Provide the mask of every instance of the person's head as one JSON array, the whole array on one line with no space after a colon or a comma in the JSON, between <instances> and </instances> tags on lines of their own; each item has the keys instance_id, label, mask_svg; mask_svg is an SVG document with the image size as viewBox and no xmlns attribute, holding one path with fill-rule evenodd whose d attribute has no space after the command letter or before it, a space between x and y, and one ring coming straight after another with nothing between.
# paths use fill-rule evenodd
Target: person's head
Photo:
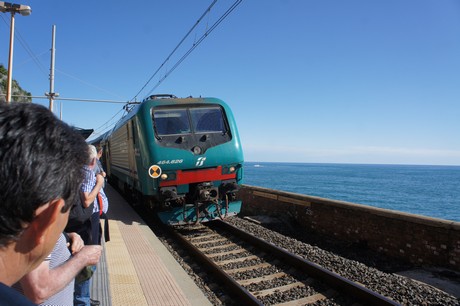
<instances>
[{"instance_id":1,"label":"person's head","mask_svg":"<svg viewBox=\"0 0 460 306\"><path fill-rule=\"evenodd\" d=\"M98 155L96 147L93 145L88 145L88 150L89 156L87 164L91 167L94 167L96 163L96 159L98 158Z\"/></svg>"},{"instance_id":2,"label":"person's head","mask_svg":"<svg viewBox=\"0 0 460 306\"><path fill-rule=\"evenodd\" d=\"M97 145L96 147L97 153L97 158L100 159L103 153L103 149L101 145Z\"/></svg>"},{"instance_id":3,"label":"person's head","mask_svg":"<svg viewBox=\"0 0 460 306\"><path fill-rule=\"evenodd\" d=\"M0 103L0 253L15 243L15 251L26 255L31 266L38 264L52 249L67 222L69 209L73 202L83 179L82 167L87 163L87 145L82 137L66 124L59 120L49 111L45 107L29 103Z\"/></svg>"}]
</instances>

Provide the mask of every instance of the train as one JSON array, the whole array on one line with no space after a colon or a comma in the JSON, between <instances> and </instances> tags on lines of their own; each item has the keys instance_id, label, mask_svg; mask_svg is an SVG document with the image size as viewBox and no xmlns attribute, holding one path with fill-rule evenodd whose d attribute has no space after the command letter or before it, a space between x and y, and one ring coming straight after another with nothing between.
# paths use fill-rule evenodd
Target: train
<instances>
[{"instance_id":1,"label":"train","mask_svg":"<svg viewBox=\"0 0 460 306\"><path fill-rule=\"evenodd\" d=\"M171 225L205 222L238 214L242 204L237 198L237 193L243 181L243 151L235 120L230 107L222 100L215 98L190 97L184 98L164 94L150 96L132 108L111 130L89 143L102 145L103 150L102 160L110 183L132 198L133 203L145 205L152 211L156 212L162 222Z\"/></svg>"}]
</instances>

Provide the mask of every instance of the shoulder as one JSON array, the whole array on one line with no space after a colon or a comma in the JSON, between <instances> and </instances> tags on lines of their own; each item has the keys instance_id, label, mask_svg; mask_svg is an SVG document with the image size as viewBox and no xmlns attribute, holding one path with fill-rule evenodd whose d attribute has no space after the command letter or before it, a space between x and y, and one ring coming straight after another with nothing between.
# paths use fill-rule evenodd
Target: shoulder
<instances>
[{"instance_id":1,"label":"shoulder","mask_svg":"<svg viewBox=\"0 0 460 306\"><path fill-rule=\"evenodd\" d=\"M64 234L61 234L53 250L50 255L50 267L51 269L55 268L59 266L66 261L71 257L71 254L67 246L67 241Z\"/></svg>"},{"instance_id":2,"label":"shoulder","mask_svg":"<svg viewBox=\"0 0 460 306\"><path fill-rule=\"evenodd\" d=\"M90 167L85 165L83 168L83 171L85 179L86 180L92 177L93 175L94 177L94 172Z\"/></svg>"},{"instance_id":3,"label":"shoulder","mask_svg":"<svg viewBox=\"0 0 460 306\"><path fill-rule=\"evenodd\" d=\"M92 169L91 169L87 166L83 167L84 179L81 186L81 190L84 192L90 192L94 186L96 182L96 178L94 173Z\"/></svg>"},{"instance_id":4,"label":"shoulder","mask_svg":"<svg viewBox=\"0 0 460 306\"><path fill-rule=\"evenodd\" d=\"M0 282L0 300L2 304L0 305L17 306L25 306L36 305L29 300L23 295L18 292L14 289L5 285L4 284Z\"/></svg>"}]
</instances>

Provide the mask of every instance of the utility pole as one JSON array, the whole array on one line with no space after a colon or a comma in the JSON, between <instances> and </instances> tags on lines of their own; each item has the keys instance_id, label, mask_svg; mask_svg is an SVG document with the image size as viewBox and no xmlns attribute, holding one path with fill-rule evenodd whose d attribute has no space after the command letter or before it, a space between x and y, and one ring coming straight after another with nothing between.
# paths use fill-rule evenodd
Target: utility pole
<instances>
[{"instance_id":1,"label":"utility pole","mask_svg":"<svg viewBox=\"0 0 460 306\"><path fill-rule=\"evenodd\" d=\"M12 78L13 62L14 34L15 20L15 16L14 12L11 12L10 31L10 39L9 43L10 47L9 52L8 66L7 81L6 103L11 103L12 87Z\"/></svg>"},{"instance_id":2,"label":"utility pole","mask_svg":"<svg viewBox=\"0 0 460 306\"><path fill-rule=\"evenodd\" d=\"M7 12L11 13L10 33L9 52L8 67L7 82L6 103L11 103L12 87L12 81L13 59L14 35L15 21L15 13L19 13L24 16L27 16L31 14L31 10L30 6L23 5L10 3L8 2L0 1L0 12L6 13Z\"/></svg>"},{"instance_id":3,"label":"utility pole","mask_svg":"<svg viewBox=\"0 0 460 306\"><path fill-rule=\"evenodd\" d=\"M51 53L50 74L50 90L49 92L45 92L45 97L46 95L49 99L49 108L52 113L53 111L53 104L54 98L59 96L59 94L54 92L54 73L55 67L54 69L55 63L55 37L56 27L54 24L52 27L52 42Z\"/></svg>"}]
</instances>

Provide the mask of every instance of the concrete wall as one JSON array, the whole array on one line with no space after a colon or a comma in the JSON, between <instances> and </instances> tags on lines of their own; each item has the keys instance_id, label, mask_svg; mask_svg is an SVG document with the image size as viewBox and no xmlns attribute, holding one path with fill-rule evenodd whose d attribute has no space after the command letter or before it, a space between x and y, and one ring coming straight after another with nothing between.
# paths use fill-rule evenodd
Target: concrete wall
<instances>
[{"instance_id":1,"label":"concrete wall","mask_svg":"<svg viewBox=\"0 0 460 306\"><path fill-rule=\"evenodd\" d=\"M286 215L292 218L307 231L324 235L345 241L361 244L392 257L410 262L417 265L428 265L444 267L460 271L460 223L378 208L346 202L267 189L263 188L244 185L239 194L239 198L243 200L242 215L266 215L273 216Z\"/></svg>"}]
</instances>

